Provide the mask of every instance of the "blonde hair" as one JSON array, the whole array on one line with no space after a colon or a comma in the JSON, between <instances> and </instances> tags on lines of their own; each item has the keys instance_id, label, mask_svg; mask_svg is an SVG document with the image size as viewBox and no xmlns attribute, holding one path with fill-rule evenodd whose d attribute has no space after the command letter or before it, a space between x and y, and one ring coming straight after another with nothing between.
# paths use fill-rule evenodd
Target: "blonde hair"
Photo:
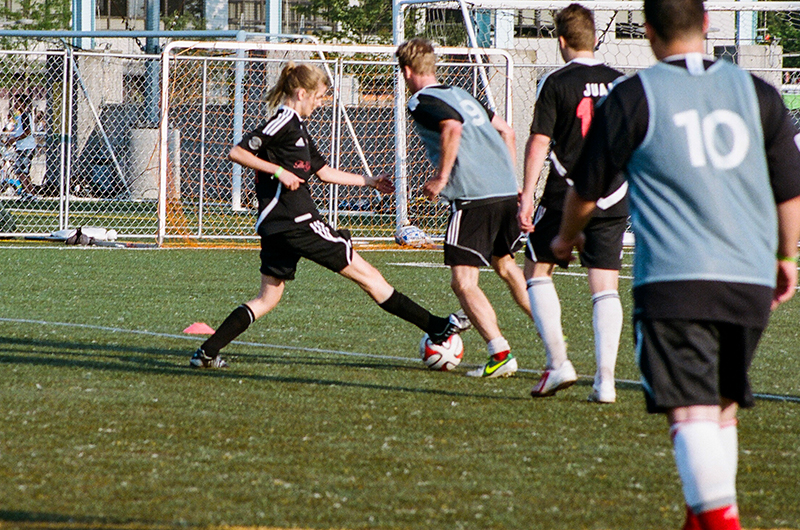
<instances>
[{"instance_id":1,"label":"blonde hair","mask_svg":"<svg viewBox=\"0 0 800 530\"><path fill-rule=\"evenodd\" d=\"M435 70L436 56L434 50L433 45L429 40L421 38L414 38L401 44L396 51L396 55L401 68L408 66L417 74L424 75L435 75Z\"/></svg>"},{"instance_id":2,"label":"blonde hair","mask_svg":"<svg viewBox=\"0 0 800 530\"><path fill-rule=\"evenodd\" d=\"M316 90L322 86L329 86L329 80L327 74L317 66L305 64L296 64L290 60L282 70L279 78L275 86L271 88L266 97L268 104L272 107L276 107L282 103L286 98L294 96L300 88L310 92Z\"/></svg>"}]
</instances>

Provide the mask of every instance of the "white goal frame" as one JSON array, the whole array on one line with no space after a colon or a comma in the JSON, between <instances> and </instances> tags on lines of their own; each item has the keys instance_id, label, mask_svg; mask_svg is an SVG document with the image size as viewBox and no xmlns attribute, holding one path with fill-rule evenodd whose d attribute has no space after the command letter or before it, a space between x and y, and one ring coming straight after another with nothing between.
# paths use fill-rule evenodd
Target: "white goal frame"
<instances>
[{"instance_id":1,"label":"white goal frame","mask_svg":"<svg viewBox=\"0 0 800 530\"><path fill-rule=\"evenodd\" d=\"M395 85L393 97L394 117L394 170L396 193L395 227L401 227L409 222L408 202L407 144L406 101L407 97L405 83L395 62L395 46L307 44L260 42L206 41L176 41L166 45L162 53L161 119L159 130L159 159L158 242L162 243L167 236L166 229L168 194L168 176L170 164L170 93L171 67L178 54L189 50L196 51L201 50L207 55L229 56L233 53L243 57L245 51L279 52L293 56L314 56L322 58L332 55L370 54L381 57L385 64L393 66L395 74ZM491 86L503 94L503 107L497 111L506 116L512 116L512 97L511 90L514 74L514 62L505 50L482 50L452 47L439 50L453 60L460 57L467 58L465 62L451 63L443 62L439 64L473 67L472 58L479 54L490 59L493 70L498 73L490 84L487 78L483 87L488 95ZM334 104L340 107L348 126L349 122L344 107L337 102L340 95L339 87L333 86ZM359 147L363 169L366 173L371 174L369 165ZM329 220L336 226L335 208ZM358 144L354 130L350 127L349 131L354 141Z\"/></svg>"}]
</instances>

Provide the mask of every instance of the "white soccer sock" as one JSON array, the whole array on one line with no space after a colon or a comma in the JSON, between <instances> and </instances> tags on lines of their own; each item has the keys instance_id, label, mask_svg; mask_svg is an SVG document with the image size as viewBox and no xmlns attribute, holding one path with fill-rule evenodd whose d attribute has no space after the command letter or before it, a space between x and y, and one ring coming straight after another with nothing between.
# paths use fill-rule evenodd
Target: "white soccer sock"
<instances>
[{"instance_id":1,"label":"white soccer sock","mask_svg":"<svg viewBox=\"0 0 800 530\"><path fill-rule=\"evenodd\" d=\"M487 348L490 355L494 355L498 353L506 351L510 351L510 346L506 339L502 336L501 336L491 340L487 344Z\"/></svg>"},{"instance_id":2,"label":"white soccer sock","mask_svg":"<svg viewBox=\"0 0 800 530\"><path fill-rule=\"evenodd\" d=\"M730 468L718 421L694 420L676 423L669 429L673 439L674 455L678 471L681 479L686 503L696 514L735 504L736 495L735 480L730 472Z\"/></svg>"},{"instance_id":3,"label":"white soccer sock","mask_svg":"<svg viewBox=\"0 0 800 530\"><path fill-rule=\"evenodd\" d=\"M614 290L605 290L592 295L593 309L593 322L596 364L597 368L594 381L594 388L599 390L603 384L608 388L614 388L614 378L615 368L623 322L623 315L621 303L618 292Z\"/></svg>"},{"instance_id":4,"label":"white soccer sock","mask_svg":"<svg viewBox=\"0 0 800 530\"><path fill-rule=\"evenodd\" d=\"M738 437L737 420L735 419L720 424L720 435L724 450L725 457L733 474L733 479L735 484L738 467Z\"/></svg>"},{"instance_id":5,"label":"white soccer sock","mask_svg":"<svg viewBox=\"0 0 800 530\"><path fill-rule=\"evenodd\" d=\"M548 369L558 369L567 359L566 344L563 334L561 322L561 308L559 299L552 279L548 277L530 278L527 283L532 316L545 348Z\"/></svg>"}]
</instances>

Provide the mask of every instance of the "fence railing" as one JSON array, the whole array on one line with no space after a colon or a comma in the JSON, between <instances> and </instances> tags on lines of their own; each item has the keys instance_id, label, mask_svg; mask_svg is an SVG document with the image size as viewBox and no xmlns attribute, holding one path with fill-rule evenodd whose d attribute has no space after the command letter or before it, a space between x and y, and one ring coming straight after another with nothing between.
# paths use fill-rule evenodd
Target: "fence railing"
<instances>
[{"instance_id":1,"label":"fence railing","mask_svg":"<svg viewBox=\"0 0 800 530\"><path fill-rule=\"evenodd\" d=\"M0 49L0 136L8 139L16 117L9 104L18 95L30 96L30 125L36 139L30 171L34 197L20 192L15 164L18 154L13 145L0 144L0 237L43 235L68 227L95 226L116 230L120 237L177 241L191 239L254 239L255 202L251 174L227 160L227 152L238 139L270 115L263 98L286 61L311 62L328 69L333 89L326 104L308 120L309 130L331 165L352 172L394 174L398 193L388 197L360 188L330 186L318 182L311 187L319 207L337 227L349 228L358 239L390 239L399 225L410 221L435 237L443 233L447 210L444 205L425 201L420 187L432 172L415 134L407 126L405 103L408 96L396 69L393 47L250 42L206 41L169 43L161 55L116 52L94 53L65 49L30 51ZM440 81L467 89L487 104L493 104L516 129L518 145L517 173L521 180L521 158L533 109L533 93L539 79L558 64L524 62L515 53L481 48L479 61L473 48L441 48ZM800 114L800 76L796 68L758 68L754 73L778 82L796 119Z\"/></svg>"},{"instance_id":2,"label":"fence railing","mask_svg":"<svg viewBox=\"0 0 800 530\"><path fill-rule=\"evenodd\" d=\"M311 186L313 195L333 225L349 228L359 239L383 239L392 237L397 226L413 222L434 233L442 231L443 206L420 201L419 189L428 172L418 140L406 130L405 94L400 88L393 47L213 42L174 42L164 49L162 97L161 150L161 177L165 220L158 239L184 237L216 238L223 237L252 237L253 208L252 179L242 179L241 169L224 159L229 147L270 115L263 98L287 60L315 63L327 70L334 89L327 103L308 120L308 128L320 148L328 154L329 165L349 171L369 174L394 173L398 192L394 197L382 197L372 190L320 185ZM507 53L493 49L490 55L495 61L487 65L477 65L465 49L449 49L439 71L444 81L470 89L475 95L488 101L487 93L504 105L500 112L510 114L512 63ZM169 149L170 139L180 135L180 156ZM489 85L481 79L493 79Z\"/></svg>"}]
</instances>

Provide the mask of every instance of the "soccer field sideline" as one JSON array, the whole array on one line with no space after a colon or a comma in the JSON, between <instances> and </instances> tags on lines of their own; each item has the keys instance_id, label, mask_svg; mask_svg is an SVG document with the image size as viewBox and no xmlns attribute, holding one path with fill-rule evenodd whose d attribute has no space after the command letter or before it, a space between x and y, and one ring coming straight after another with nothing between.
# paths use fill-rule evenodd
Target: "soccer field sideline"
<instances>
[{"instance_id":1,"label":"soccer field sideline","mask_svg":"<svg viewBox=\"0 0 800 530\"><path fill-rule=\"evenodd\" d=\"M198 337L181 334L174 334L142 330L135 330L115 327L76 323L60 322L53 322L41 320L0 317L0 322L19 324L30 324L42 326L64 327L86 329L115 333L122 333L155 337L187 340L197 342L206 340L202 337ZM417 358L385 355L339 350L244 341L233 341L232 344L270 349L301 351L311 353L319 353L369 359L386 360L415 363L419 362ZM788 402L800 404L800 397L765 393L753 393L757 399L769 401ZM616 383L641 386L641 382L637 380L623 379L616 378ZM542 370L519 368L517 372L541 375ZM593 375L578 374L579 379L593 381ZM477 367L478 365L463 364L467 367Z\"/></svg>"}]
</instances>

